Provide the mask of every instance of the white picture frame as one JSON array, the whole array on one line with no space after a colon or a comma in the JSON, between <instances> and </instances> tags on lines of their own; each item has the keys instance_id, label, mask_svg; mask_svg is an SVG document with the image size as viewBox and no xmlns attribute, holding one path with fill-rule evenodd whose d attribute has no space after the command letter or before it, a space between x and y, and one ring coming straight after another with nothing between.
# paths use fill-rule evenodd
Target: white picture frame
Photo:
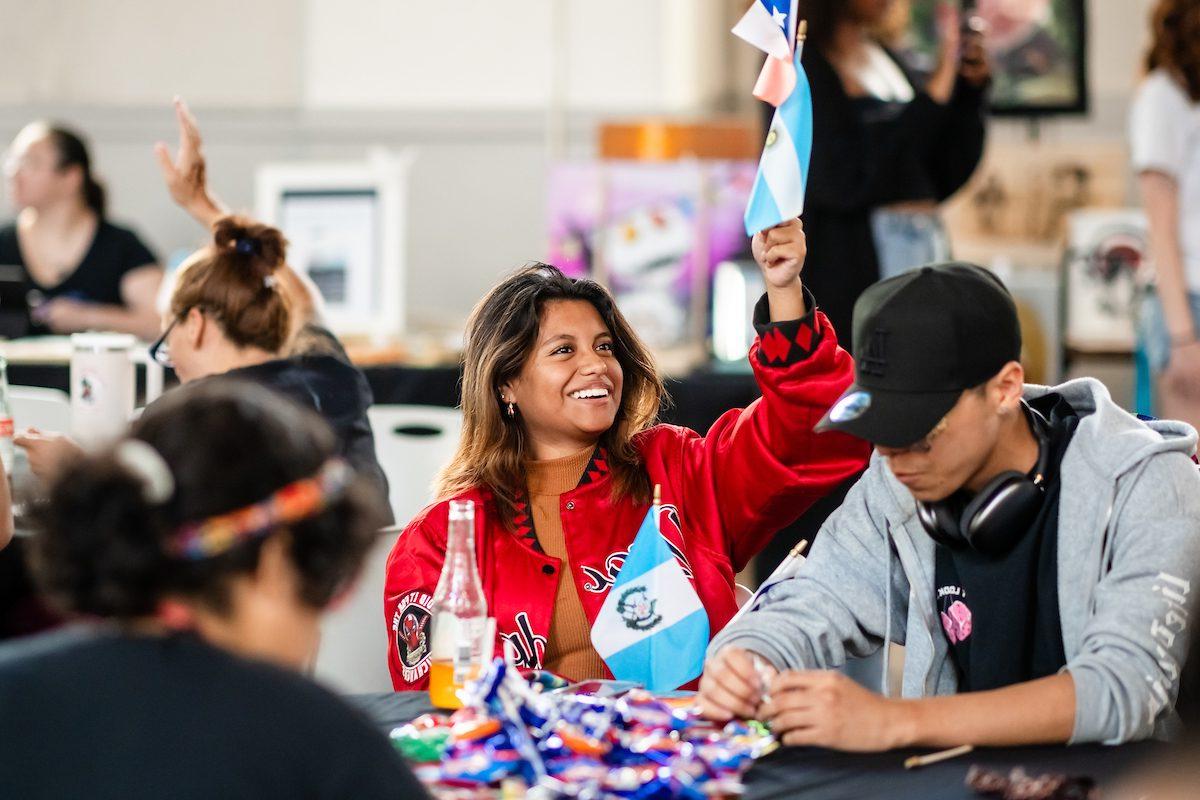
<instances>
[{"instance_id":1,"label":"white picture frame","mask_svg":"<svg viewBox=\"0 0 1200 800\"><path fill-rule=\"evenodd\" d=\"M293 268L311 278L321 291L324 303L324 324L339 337L364 337L379 345L398 339L406 331L407 186L413 151L372 150L366 161L270 163L257 168L255 182L256 214L262 221L280 228L289 242L288 261Z\"/></svg>"}]
</instances>

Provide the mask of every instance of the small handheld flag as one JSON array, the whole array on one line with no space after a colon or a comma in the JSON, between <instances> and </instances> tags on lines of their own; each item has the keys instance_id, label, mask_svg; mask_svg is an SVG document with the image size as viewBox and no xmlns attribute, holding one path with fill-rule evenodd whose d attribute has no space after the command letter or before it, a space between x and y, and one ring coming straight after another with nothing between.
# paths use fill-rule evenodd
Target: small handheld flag
<instances>
[{"instance_id":1,"label":"small handheld flag","mask_svg":"<svg viewBox=\"0 0 1200 800\"><path fill-rule=\"evenodd\" d=\"M802 212L811 156L813 127L811 89L801 63L802 48L807 22L797 20L797 0L756 0L732 32L765 52L767 59L754 90L755 96L776 106L744 219L747 235L752 237L758 232L799 216Z\"/></svg>"},{"instance_id":2,"label":"small handheld flag","mask_svg":"<svg viewBox=\"0 0 1200 800\"><path fill-rule=\"evenodd\" d=\"M660 490L656 485L654 501L631 546L627 557L592 627L592 643L617 680L639 681L651 692L675 690L700 675L709 638L708 617L695 590L659 530Z\"/></svg>"}]
</instances>

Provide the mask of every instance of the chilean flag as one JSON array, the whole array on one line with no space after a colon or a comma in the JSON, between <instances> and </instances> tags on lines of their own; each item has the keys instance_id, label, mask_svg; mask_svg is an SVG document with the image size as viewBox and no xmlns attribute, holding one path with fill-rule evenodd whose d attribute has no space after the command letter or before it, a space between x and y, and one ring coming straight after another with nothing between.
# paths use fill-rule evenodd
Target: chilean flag
<instances>
[{"instance_id":1,"label":"chilean flag","mask_svg":"<svg viewBox=\"0 0 1200 800\"><path fill-rule=\"evenodd\" d=\"M767 59L754 90L755 96L777 107L767 136L756 179L744 218L747 235L751 237L756 233L802 214L812 146L812 105L811 90L801 63L802 45L796 42L797 0L756 0L733 29L733 33L767 53Z\"/></svg>"}]
</instances>

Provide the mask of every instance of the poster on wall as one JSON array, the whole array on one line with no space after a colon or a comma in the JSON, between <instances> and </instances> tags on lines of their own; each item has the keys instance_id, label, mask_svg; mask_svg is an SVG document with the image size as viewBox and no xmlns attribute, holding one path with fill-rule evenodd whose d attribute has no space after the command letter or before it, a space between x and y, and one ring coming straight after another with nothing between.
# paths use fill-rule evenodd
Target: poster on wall
<instances>
[{"instance_id":1,"label":"poster on wall","mask_svg":"<svg viewBox=\"0 0 1200 800\"><path fill-rule=\"evenodd\" d=\"M1065 273L1066 345L1072 350L1098 352L1132 352L1135 345L1135 319L1138 290L1147 278L1148 231L1144 213L1137 209L1080 209L1068 217L1068 245L1064 262Z\"/></svg>"},{"instance_id":2,"label":"poster on wall","mask_svg":"<svg viewBox=\"0 0 1200 800\"><path fill-rule=\"evenodd\" d=\"M969 25L974 18L982 27L993 70L993 85L991 91L991 111L995 114L1022 116L1088 112L1088 93L1086 75L1086 21L1084 0L977 0L963 3L963 27ZM907 32L895 45L917 72L929 73L935 65L938 51L936 8L943 0L911 0L911 17Z\"/></svg>"},{"instance_id":3,"label":"poster on wall","mask_svg":"<svg viewBox=\"0 0 1200 800\"><path fill-rule=\"evenodd\" d=\"M749 251L741 220L757 168L751 161L693 161L669 162L593 161L557 164L551 171L549 190L549 261L573 277L589 276L607 285L614 294L621 310L651 347L662 349L702 343L707 334L708 291L716 264Z\"/></svg>"},{"instance_id":4,"label":"poster on wall","mask_svg":"<svg viewBox=\"0 0 1200 800\"><path fill-rule=\"evenodd\" d=\"M256 204L259 218L280 228L289 242L288 264L308 276L321 292L325 324L337 335L362 338L381 344L394 340L405 331L405 256L407 179L412 153L379 150L370 153L365 161L341 163L301 162L262 165L256 173Z\"/></svg>"}]
</instances>

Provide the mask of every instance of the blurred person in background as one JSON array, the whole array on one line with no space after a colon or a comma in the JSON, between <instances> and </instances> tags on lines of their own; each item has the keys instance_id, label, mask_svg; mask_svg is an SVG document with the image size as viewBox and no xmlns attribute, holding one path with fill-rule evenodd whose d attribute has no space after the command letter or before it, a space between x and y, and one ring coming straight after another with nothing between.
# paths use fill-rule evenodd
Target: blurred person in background
<instances>
[{"instance_id":1,"label":"blurred person in background","mask_svg":"<svg viewBox=\"0 0 1200 800\"><path fill-rule=\"evenodd\" d=\"M1147 74L1137 90L1129 118L1132 159L1149 224L1151 249L1155 271L1155 288L1143 298L1139 324L1140 341L1156 380L1156 412L1163 417L1182 419L1200 426L1200 175L1200 0L1160 0L1151 15L1152 41L1146 56Z\"/></svg>"},{"instance_id":2,"label":"blurred person in background","mask_svg":"<svg viewBox=\"0 0 1200 800\"><path fill-rule=\"evenodd\" d=\"M935 68L924 82L913 76L880 37L895 30L895 0L800 0L799 13L809 24L802 60L813 91L813 151L803 218L810 243L805 279L832 322L844 347L851 348L851 316L855 300L868 285L909 268L949 258L949 243L937 207L966 183L982 157L985 137L986 91L991 75L982 36L974 33L963 36L956 4L942 3L938 11L940 45Z\"/></svg>"},{"instance_id":3,"label":"blurred person in background","mask_svg":"<svg viewBox=\"0 0 1200 800\"><path fill-rule=\"evenodd\" d=\"M335 436L316 415L257 386L220 381L174 390L146 411L125 439L107 451L80 458L64 470L40 513L32 566L44 592L81 623L0 647L0 782L6 796L25 798L375 798L424 797L423 790L384 737L340 700L300 675L316 650L321 613L354 581L385 512L374 488L338 457Z\"/></svg>"},{"instance_id":4,"label":"blurred person in background","mask_svg":"<svg viewBox=\"0 0 1200 800\"><path fill-rule=\"evenodd\" d=\"M64 127L37 121L25 127L14 140L4 159L12 202L19 212L16 221L0 229L0 265L19 267L29 313L18 329L4 331L9 335L63 334L87 330L128 332L147 340L155 337L159 325L154 303L164 274L154 255L133 231L114 224L106 218L106 192L93 173L90 155L82 137Z\"/></svg>"},{"instance_id":5,"label":"blurred person in background","mask_svg":"<svg viewBox=\"0 0 1200 800\"><path fill-rule=\"evenodd\" d=\"M336 356L314 351L289 356L286 351L293 330L291 298L277 278L285 263L286 242L279 230L242 217L222 216L214 222L212 242L189 257L178 269L169 305L161 321L161 334L150 350L153 359L173 369L181 382L234 380L253 382L270 388L320 414L335 430L338 453L369 480L383 499L388 495L388 482L376 458L374 436L366 412L374 399L362 371ZM46 479L68 462L78 446L65 437L33 430L22 433L15 442L26 449L34 473Z\"/></svg>"}]
</instances>

